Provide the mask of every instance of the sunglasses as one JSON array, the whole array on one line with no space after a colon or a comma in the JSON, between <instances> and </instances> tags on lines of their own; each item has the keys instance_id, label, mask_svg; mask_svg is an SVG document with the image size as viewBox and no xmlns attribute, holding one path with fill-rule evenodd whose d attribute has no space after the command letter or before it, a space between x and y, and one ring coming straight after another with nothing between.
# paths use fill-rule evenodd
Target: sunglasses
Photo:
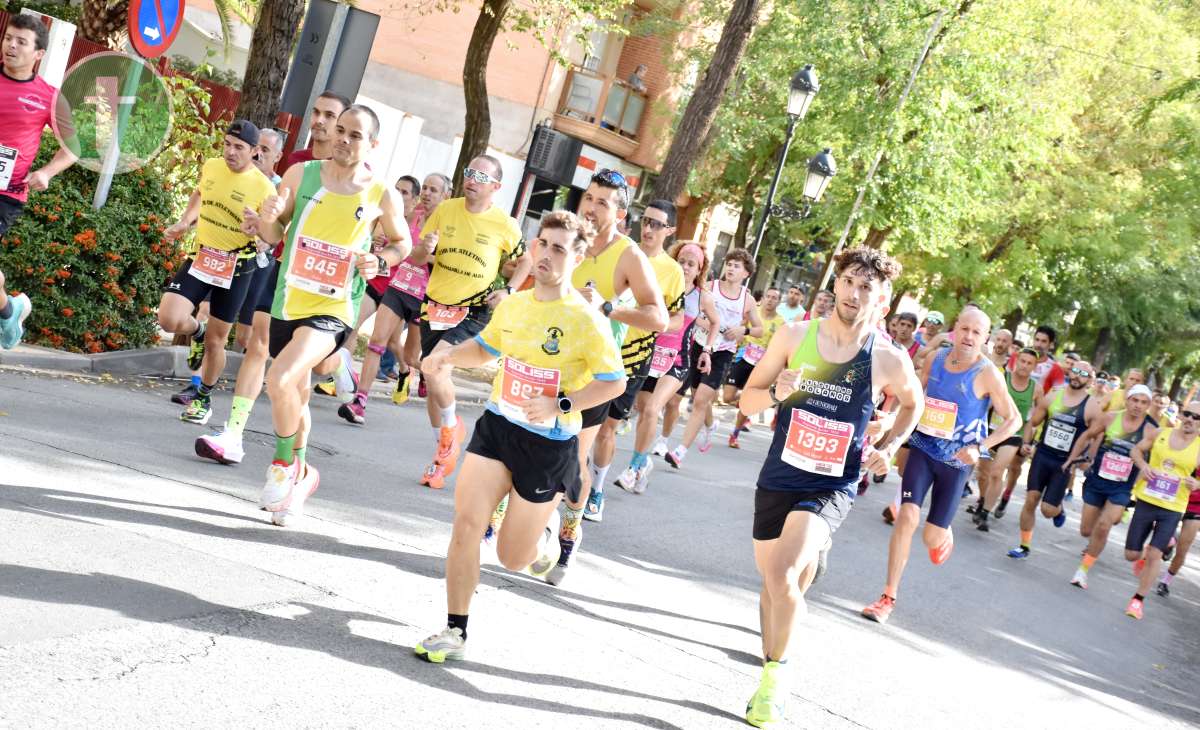
<instances>
[{"instance_id":1,"label":"sunglasses","mask_svg":"<svg viewBox=\"0 0 1200 730\"><path fill-rule=\"evenodd\" d=\"M593 181L602 183L607 186L614 186L627 189L628 185L626 178L621 172L611 169L603 169L592 177Z\"/></svg>"},{"instance_id":2,"label":"sunglasses","mask_svg":"<svg viewBox=\"0 0 1200 730\"><path fill-rule=\"evenodd\" d=\"M1189 411L1181 411L1179 415L1184 418L1196 421L1200 421L1200 413Z\"/></svg>"},{"instance_id":3,"label":"sunglasses","mask_svg":"<svg viewBox=\"0 0 1200 730\"><path fill-rule=\"evenodd\" d=\"M481 184L486 184L500 182L485 172L468 167L463 170L464 179L468 179Z\"/></svg>"},{"instance_id":4,"label":"sunglasses","mask_svg":"<svg viewBox=\"0 0 1200 730\"><path fill-rule=\"evenodd\" d=\"M641 223L642 223L642 227L653 231L662 230L669 226L668 223L659 221L655 219L643 217Z\"/></svg>"},{"instance_id":5,"label":"sunglasses","mask_svg":"<svg viewBox=\"0 0 1200 730\"><path fill-rule=\"evenodd\" d=\"M1072 367L1069 372L1080 377L1087 378L1092 378L1092 373L1085 369L1078 368Z\"/></svg>"}]
</instances>

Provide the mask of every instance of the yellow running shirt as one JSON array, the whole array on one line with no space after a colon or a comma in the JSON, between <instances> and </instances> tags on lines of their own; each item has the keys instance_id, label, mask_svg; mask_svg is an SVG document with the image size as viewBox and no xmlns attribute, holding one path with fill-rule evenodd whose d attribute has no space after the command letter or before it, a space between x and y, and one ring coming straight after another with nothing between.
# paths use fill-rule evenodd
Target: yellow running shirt
<instances>
[{"instance_id":1,"label":"yellow running shirt","mask_svg":"<svg viewBox=\"0 0 1200 730\"><path fill-rule=\"evenodd\" d=\"M1170 437L1174 429L1164 428L1158 434L1153 444L1147 461L1151 469L1166 474L1167 478L1148 481L1145 475L1140 476L1133 490L1133 495L1139 502L1144 501L1169 510L1181 513L1186 511L1190 493L1181 483L1183 478L1190 476L1195 471L1200 453L1200 437L1195 438L1183 450L1176 450L1170 447Z\"/></svg>"},{"instance_id":2,"label":"yellow running shirt","mask_svg":"<svg viewBox=\"0 0 1200 730\"><path fill-rule=\"evenodd\" d=\"M607 301L614 303L623 292L616 292L614 287L615 271L620 258L628 248L637 245L629 237L620 235L595 257L587 256L574 271L572 277L572 285L578 290L590 285Z\"/></svg>"},{"instance_id":3,"label":"yellow running shirt","mask_svg":"<svg viewBox=\"0 0 1200 730\"><path fill-rule=\"evenodd\" d=\"M453 198L438 205L421 230L421 237L436 232L439 238L426 293L426 298L448 306L481 306L496 279L503 258L523 253L522 234L516 221L495 206L482 213L476 214L467 211L465 198Z\"/></svg>"},{"instance_id":4,"label":"yellow running shirt","mask_svg":"<svg viewBox=\"0 0 1200 730\"><path fill-rule=\"evenodd\" d=\"M254 256L256 252L252 238L243 234L240 229L243 219L243 210L246 206L256 211L265 199L276 192L276 187L254 164L238 174L230 170L223 158L213 158L205 161L202 168L199 186L201 200L196 237L197 244L225 251L245 250L244 257Z\"/></svg>"},{"instance_id":5,"label":"yellow running shirt","mask_svg":"<svg viewBox=\"0 0 1200 730\"><path fill-rule=\"evenodd\" d=\"M536 393L556 397L561 393L571 394L594 380L618 381L624 374L618 350L612 339L608 321L573 288L565 298L547 302L537 301L532 290L521 291L506 298L497 306L489 322L476 339L490 354L502 358L487 408L525 429L554 440L569 440L581 431L582 413L573 412L544 423L528 423L516 404Z\"/></svg>"},{"instance_id":6,"label":"yellow running shirt","mask_svg":"<svg viewBox=\"0 0 1200 730\"><path fill-rule=\"evenodd\" d=\"M318 316L333 316L352 328L357 319L359 306L366 284L355 267L353 252L364 253L371 250L371 231L375 221L381 214L380 203L386 191L386 185L377 180L356 194L335 194L324 188L321 181L321 161L304 162L302 180L297 190L294 211L286 232L271 316L277 320L295 320Z\"/></svg>"},{"instance_id":7,"label":"yellow running shirt","mask_svg":"<svg viewBox=\"0 0 1200 730\"><path fill-rule=\"evenodd\" d=\"M763 333L760 337L747 337L747 343L761 345L764 349L769 345L770 341L778 329L784 325L786 321L783 316L777 313L773 319L767 319L760 305L759 312L760 320L762 321Z\"/></svg>"},{"instance_id":8,"label":"yellow running shirt","mask_svg":"<svg viewBox=\"0 0 1200 730\"><path fill-rule=\"evenodd\" d=\"M655 256L648 258L664 298L664 302L669 315L673 314L683 307L685 282L682 268L668 253L663 252ZM628 372L632 373L637 366L645 362L653 355L656 333L647 332L633 327L629 327L622 346L622 357Z\"/></svg>"}]
</instances>

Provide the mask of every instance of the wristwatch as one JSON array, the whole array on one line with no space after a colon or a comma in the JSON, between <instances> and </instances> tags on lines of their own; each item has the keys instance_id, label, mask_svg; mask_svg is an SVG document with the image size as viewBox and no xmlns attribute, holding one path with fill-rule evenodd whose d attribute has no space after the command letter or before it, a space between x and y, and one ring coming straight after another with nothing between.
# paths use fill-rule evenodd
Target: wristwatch
<instances>
[{"instance_id":1,"label":"wristwatch","mask_svg":"<svg viewBox=\"0 0 1200 730\"><path fill-rule=\"evenodd\" d=\"M777 397L776 390L776 386L773 382L768 390L768 393L773 405L778 406L782 405L784 402Z\"/></svg>"},{"instance_id":2,"label":"wristwatch","mask_svg":"<svg viewBox=\"0 0 1200 730\"><path fill-rule=\"evenodd\" d=\"M605 301L602 306L601 310L605 317L611 317L612 312L614 311L614 307L613 303L609 301Z\"/></svg>"},{"instance_id":3,"label":"wristwatch","mask_svg":"<svg viewBox=\"0 0 1200 730\"><path fill-rule=\"evenodd\" d=\"M387 261L382 255L376 254L378 265L379 274L388 271L390 265L389 265Z\"/></svg>"},{"instance_id":4,"label":"wristwatch","mask_svg":"<svg viewBox=\"0 0 1200 730\"><path fill-rule=\"evenodd\" d=\"M567 395L561 395L558 399L558 407L561 413L565 415L571 412L573 408L573 401Z\"/></svg>"},{"instance_id":5,"label":"wristwatch","mask_svg":"<svg viewBox=\"0 0 1200 730\"><path fill-rule=\"evenodd\" d=\"M506 285L504 288L507 294L513 294L513 287L510 285Z\"/></svg>"}]
</instances>

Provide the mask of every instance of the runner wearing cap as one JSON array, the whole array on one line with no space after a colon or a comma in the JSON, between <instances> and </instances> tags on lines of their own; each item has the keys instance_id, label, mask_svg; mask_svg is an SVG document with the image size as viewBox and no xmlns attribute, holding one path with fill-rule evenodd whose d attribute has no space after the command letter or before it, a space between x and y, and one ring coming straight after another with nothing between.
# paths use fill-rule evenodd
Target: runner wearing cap
<instances>
[{"instance_id":1,"label":"runner wearing cap","mask_svg":"<svg viewBox=\"0 0 1200 730\"><path fill-rule=\"evenodd\" d=\"M207 423L211 415L211 392L225 367L225 346L232 325L238 318L257 271L255 235L243 231L244 209L258 210L263 202L275 193L275 186L252 161L259 141L259 129L248 120L236 120L226 129L222 157L209 159L202 166L199 183L179 220L164 231L164 238L171 242L177 241L195 224L196 242L190 257L184 263L163 294L158 309L159 326L171 333L189 335L193 342L188 365L200 371L201 381L195 396L180 416L182 420L199 424ZM209 319L202 325L192 315L195 306L207 298L210 302Z\"/></svg>"},{"instance_id":2,"label":"runner wearing cap","mask_svg":"<svg viewBox=\"0 0 1200 730\"><path fill-rule=\"evenodd\" d=\"M924 347L936 336L941 333L945 320L944 316L940 311L932 310L926 314L921 327L916 333L915 338L920 345Z\"/></svg>"}]
</instances>

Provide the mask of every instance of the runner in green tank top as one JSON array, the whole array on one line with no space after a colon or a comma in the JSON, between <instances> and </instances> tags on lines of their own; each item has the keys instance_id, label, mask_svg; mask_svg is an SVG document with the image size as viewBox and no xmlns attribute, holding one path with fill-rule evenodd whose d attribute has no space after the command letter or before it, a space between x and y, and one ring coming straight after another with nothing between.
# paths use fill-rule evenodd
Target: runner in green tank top
<instances>
[{"instance_id":1,"label":"runner in green tank top","mask_svg":"<svg viewBox=\"0 0 1200 730\"><path fill-rule=\"evenodd\" d=\"M997 448L992 459L980 462L977 466L981 493L977 504L968 510L974 514L974 521L978 530L986 532L990 529L988 519L1004 490L1004 475L1021 446L1021 436L1017 434L1001 443ZM1006 373L1005 377L1008 393L1013 398L1023 423L1028 420L1032 412L1037 383L1030 377L1037 362L1037 352L1028 348L1019 353L1012 372ZM995 429L998 424L996 415L993 411L989 423L990 428Z\"/></svg>"}]
</instances>

